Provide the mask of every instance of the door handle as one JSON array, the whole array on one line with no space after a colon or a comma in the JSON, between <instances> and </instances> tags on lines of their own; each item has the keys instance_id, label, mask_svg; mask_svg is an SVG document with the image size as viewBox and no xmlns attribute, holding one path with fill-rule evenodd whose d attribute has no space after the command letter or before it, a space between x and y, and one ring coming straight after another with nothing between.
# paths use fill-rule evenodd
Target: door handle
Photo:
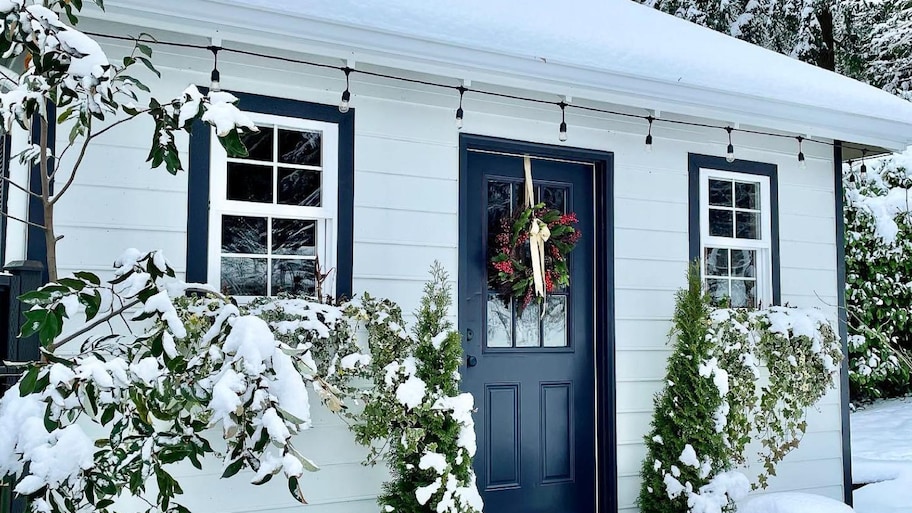
<instances>
[{"instance_id":1,"label":"door handle","mask_svg":"<svg viewBox=\"0 0 912 513\"><path fill-rule=\"evenodd\" d=\"M476 356L472 355L468 355L466 359L466 366L469 367L473 367L477 365L477 360Z\"/></svg>"}]
</instances>

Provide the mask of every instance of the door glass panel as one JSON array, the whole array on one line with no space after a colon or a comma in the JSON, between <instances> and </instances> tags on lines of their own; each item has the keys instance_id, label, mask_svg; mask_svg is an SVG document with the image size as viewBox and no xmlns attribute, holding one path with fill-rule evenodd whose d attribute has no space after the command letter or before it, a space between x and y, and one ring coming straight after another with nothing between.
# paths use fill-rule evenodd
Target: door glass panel
<instances>
[{"instance_id":1,"label":"door glass panel","mask_svg":"<svg viewBox=\"0 0 912 513\"><path fill-rule=\"evenodd\" d=\"M566 204L566 194L567 190L565 187L546 186L541 187L540 200L542 202L548 207L559 211L562 213L567 213Z\"/></svg>"},{"instance_id":2,"label":"door glass panel","mask_svg":"<svg viewBox=\"0 0 912 513\"><path fill-rule=\"evenodd\" d=\"M497 294L490 294L488 298L487 307L487 331L486 342L488 347L512 347L512 309Z\"/></svg>"},{"instance_id":3,"label":"door glass panel","mask_svg":"<svg viewBox=\"0 0 912 513\"><path fill-rule=\"evenodd\" d=\"M549 295L546 300L546 309L543 321L543 346L548 347L565 347L568 345L567 340L567 297L563 295Z\"/></svg>"},{"instance_id":4,"label":"door glass panel","mask_svg":"<svg viewBox=\"0 0 912 513\"><path fill-rule=\"evenodd\" d=\"M540 307L538 303L533 301L522 313L516 320L515 347L540 347Z\"/></svg>"}]
</instances>

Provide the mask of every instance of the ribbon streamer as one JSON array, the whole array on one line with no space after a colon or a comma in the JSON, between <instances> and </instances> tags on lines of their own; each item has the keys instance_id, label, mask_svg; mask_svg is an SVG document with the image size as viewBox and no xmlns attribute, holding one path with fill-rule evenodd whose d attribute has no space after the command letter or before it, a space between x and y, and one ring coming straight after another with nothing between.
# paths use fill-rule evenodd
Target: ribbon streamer
<instances>
[{"instance_id":1,"label":"ribbon streamer","mask_svg":"<svg viewBox=\"0 0 912 513\"><path fill-rule=\"evenodd\" d=\"M542 298L543 304L546 297L546 286L544 278L545 260L545 243L550 237L550 230L546 223L535 217L533 209L531 219L529 233L529 241L535 291L536 295ZM525 207L529 209L533 208L535 204L534 197L534 188L531 169L531 159L528 155L524 157L525 183ZM540 312L544 315L544 303Z\"/></svg>"}]
</instances>

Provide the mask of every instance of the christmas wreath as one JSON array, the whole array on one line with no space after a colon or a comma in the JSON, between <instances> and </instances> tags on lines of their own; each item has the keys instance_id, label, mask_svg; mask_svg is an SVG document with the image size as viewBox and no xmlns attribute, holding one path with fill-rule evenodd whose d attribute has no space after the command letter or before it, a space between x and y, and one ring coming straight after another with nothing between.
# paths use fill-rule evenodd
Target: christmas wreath
<instances>
[{"instance_id":1,"label":"christmas wreath","mask_svg":"<svg viewBox=\"0 0 912 513\"><path fill-rule=\"evenodd\" d=\"M542 303L546 294L557 288L569 285L568 253L573 250L581 235L580 231L574 226L578 221L575 213L564 214L557 210L546 207L543 202L518 211L514 216L503 218L491 245L489 280L492 287L506 302L515 297L518 301L518 316L534 299Z\"/></svg>"}]
</instances>

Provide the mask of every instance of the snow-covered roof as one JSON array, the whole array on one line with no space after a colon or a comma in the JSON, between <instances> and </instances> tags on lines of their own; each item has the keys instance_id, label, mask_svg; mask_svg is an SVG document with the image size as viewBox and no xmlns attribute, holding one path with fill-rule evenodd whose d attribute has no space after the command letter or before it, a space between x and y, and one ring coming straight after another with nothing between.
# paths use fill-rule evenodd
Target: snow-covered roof
<instances>
[{"instance_id":1,"label":"snow-covered roof","mask_svg":"<svg viewBox=\"0 0 912 513\"><path fill-rule=\"evenodd\" d=\"M216 28L227 42L234 34L242 41L252 33L268 33L284 47L307 43L321 45L336 56L477 81L684 114L712 115L719 119L898 149L912 143L912 104L870 86L676 18L629 0L381 0L156 0L108 0L110 13L142 12L144 21L153 22L155 13L194 22L199 35Z\"/></svg>"}]
</instances>

